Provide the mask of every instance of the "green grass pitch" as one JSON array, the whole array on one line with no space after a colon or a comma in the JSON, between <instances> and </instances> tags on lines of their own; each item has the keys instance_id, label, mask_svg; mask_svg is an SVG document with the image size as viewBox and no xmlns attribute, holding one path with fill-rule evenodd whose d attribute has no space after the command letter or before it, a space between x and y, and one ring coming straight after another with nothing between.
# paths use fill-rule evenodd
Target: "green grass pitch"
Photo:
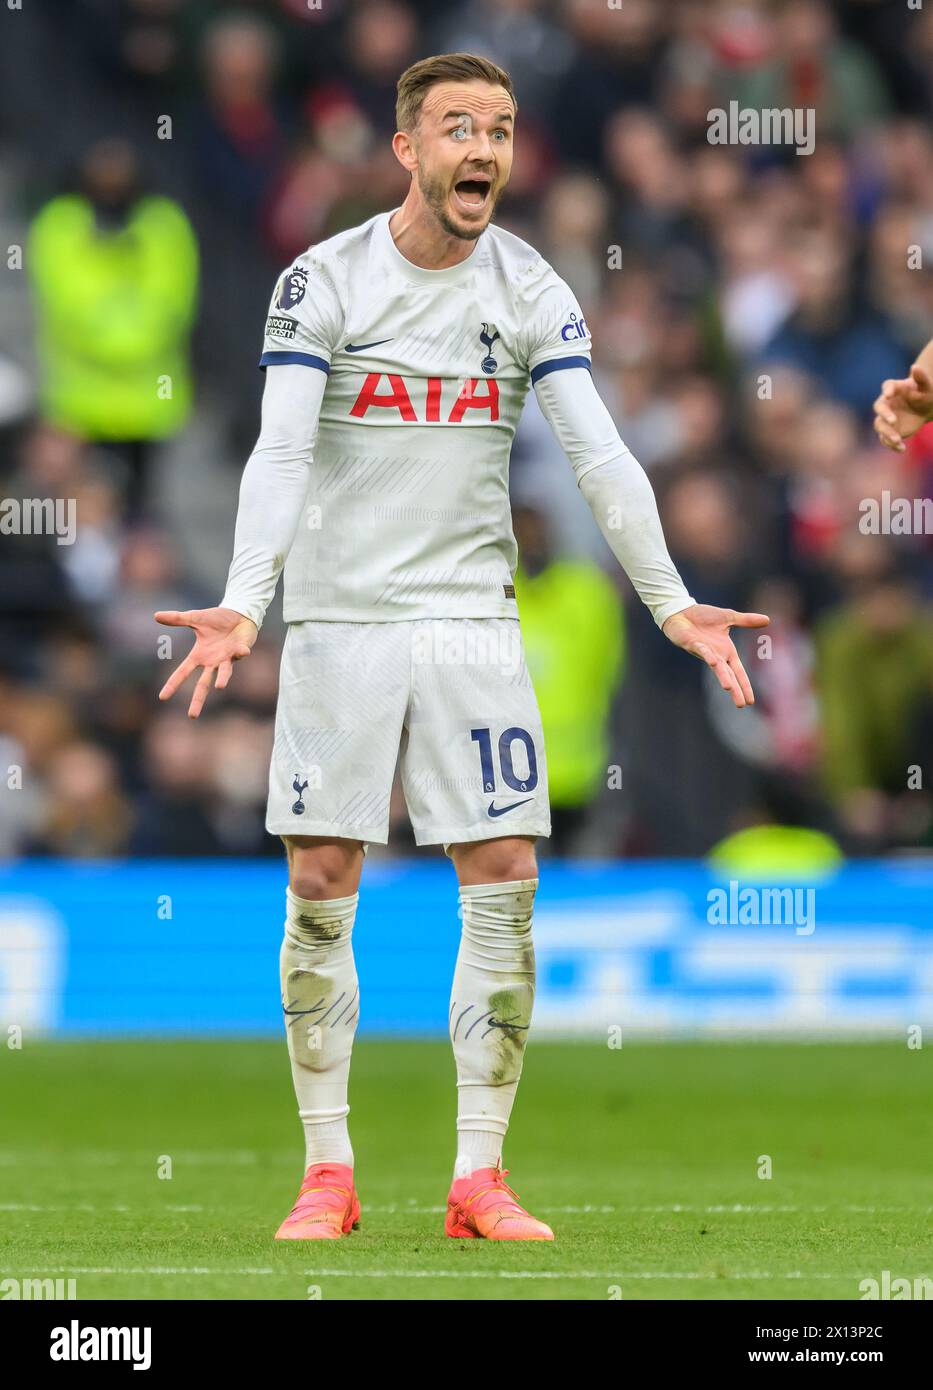
<instances>
[{"instance_id":1,"label":"green grass pitch","mask_svg":"<svg viewBox=\"0 0 933 1390\"><path fill-rule=\"evenodd\" d=\"M0 1050L0 1278L75 1278L77 1298L248 1299L858 1299L861 1278L933 1276L931 1241L933 1117L929 1053L896 1041L866 1044L630 1043L615 1051L597 1043L531 1042L506 1152L511 1181L530 1209L555 1227L556 1243L502 1244L444 1238L443 1217L453 1148L453 1065L446 1042L359 1041L354 1058L351 1122L363 1215L361 1229L339 1242L274 1244L272 1235L298 1190L303 1154L284 1045L270 1041L28 1042L18 1051ZM762 1155L771 1157L771 1179L757 1176Z\"/></svg>"}]
</instances>

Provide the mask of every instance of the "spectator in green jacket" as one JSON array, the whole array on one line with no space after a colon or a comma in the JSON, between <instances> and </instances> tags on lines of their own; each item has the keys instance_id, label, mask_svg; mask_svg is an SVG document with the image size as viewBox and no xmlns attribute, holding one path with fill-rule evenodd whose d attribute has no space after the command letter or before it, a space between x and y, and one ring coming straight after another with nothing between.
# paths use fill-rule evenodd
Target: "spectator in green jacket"
<instances>
[{"instance_id":1,"label":"spectator in green jacket","mask_svg":"<svg viewBox=\"0 0 933 1390\"><path fill-rule=\"evenodd\" d=\"M624 642L624 620L620 595L605 572L589 560L555 558L545 516L534 507L522 506L513 509L513 528L520 551L515 587L526 657L540 708L545 738L552 821L551 848L557 853L567 853L585 821L587 809L600 790L606 786L611 701L621 674Z\"/></svg>"},{"instance_id":2,"label":"spectator in green jacket","mask_svg":"<svg viewBox=\"0 0 933 1390\"><path fill-rule=\"evenodd\" d=\"M816 632L818 684L822 707L824 738L824 768L827 787L854 845L875 852L916 837L928 798L930 731L933 720L933 626L929 609L910 583L892 567L864 580L855 597L823 618Z\"/></svg>"},{"instance_id":3,"label":"spectator in green jacket","mask_svg":"<svg viewBox=\"0 0 933 1390\"><path fill-rule=\"evenodd\" d=\"M38 212L31 229L27 259L37 301L42 413L48 421L87 440L108 446L121 457L128 471L128 503L131 514L143 504L146 471L153 442L172 436L186 423L193 394L187 348L197 302L198 254L194 233L183 211L171 199L142 192L133 149L122 139L104 139L90 148L80 166L78 191L53 198Z\"/></svg>"}]
</instances>

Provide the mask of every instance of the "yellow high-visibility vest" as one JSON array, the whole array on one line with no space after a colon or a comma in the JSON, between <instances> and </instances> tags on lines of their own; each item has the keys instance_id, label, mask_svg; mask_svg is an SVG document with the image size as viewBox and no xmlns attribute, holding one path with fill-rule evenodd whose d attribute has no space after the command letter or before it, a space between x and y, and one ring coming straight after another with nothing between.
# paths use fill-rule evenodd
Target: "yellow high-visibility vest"
<instances>
[{"instance_id":1,"label":"yellow high-visibility vest","mask_svg":"<svg viewBox=\"0 0 933 1390\"><path fill-rule=\"evenodd\" d=\"M532 579L519 567L515 576L516 597L527 660L542 716L551 804L573 808L587 803L605 782L609 746L608 725L611 700L621 672L624 646L624 616L621 600L609 577L596 565L585 561L563 560L552 563Z\"/></svg>"},{"instance_id":2,"label":"yellow high-visibility vest","mask_svg":"<svg viewBox=\"0 0 933 1390\"><path fill-rule=\"evenodd\" d=\"M37 301L41 404L46 420L93 441L162 439L180 430L190 411L193 393L187 345L197 303L198 253L194 233L183 211L167 197L142 197L119 230L99 229L91 203L79 194L53 198L36 216L30 234L26 258Z\"/></svg>"}]
</instances>

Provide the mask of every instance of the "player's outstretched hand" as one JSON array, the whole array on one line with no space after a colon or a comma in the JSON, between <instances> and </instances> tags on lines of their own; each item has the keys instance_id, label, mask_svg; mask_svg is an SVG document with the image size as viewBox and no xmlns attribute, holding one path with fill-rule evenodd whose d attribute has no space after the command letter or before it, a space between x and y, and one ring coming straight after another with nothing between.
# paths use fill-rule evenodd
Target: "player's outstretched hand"
<instances>
[{"instance_id":1,"label":"player's outstretched hand","mask_svg":"<svg viewBox=\"0 0 933 1390\"><path fill-rule=\"evenodd\" d=\"M888 379L883 384L881 393L874 403L874 428L881 442L894 451L905 452L905 441L913 436L922 426L933 418L933 381L928 373L918 365L914 365L906 379Z\"/></svg>"},{"instance_id":2,"label":"player's outstretched hand","mask_svg":"<svg viewBox=\"0 0 933 1390\"><path fill-rule=\"evenodd\" d=\"M747 613L700 604L692 606L673 615L664 623L662 631L675 645L704 661L714 672L722 688L730 694L735 705L740 708L754 703L753 689L729 633L733 626L756 628L767 626L770 620L765 614Z\"/></svg>"},{"instance_id":3,"label":"player's outstretched hand","mask_svg":"<svg viewBox=\"0 0 933 1390\"><path fill-rule=\"evenodd\" d=\"M179 611L158 611L154 616L156 621L164 625L191 628L195 634L195 643L188 655L169 677L159 694L159 700L168 700L193 671L204 668L195 687L188 711L189 717L198 718L212 685L219 689L225 688L231 678L233 662L248 655L258 636L258 629L252 621L233 609L217 607L203 610Z\"/></svg>"}]
</instances>

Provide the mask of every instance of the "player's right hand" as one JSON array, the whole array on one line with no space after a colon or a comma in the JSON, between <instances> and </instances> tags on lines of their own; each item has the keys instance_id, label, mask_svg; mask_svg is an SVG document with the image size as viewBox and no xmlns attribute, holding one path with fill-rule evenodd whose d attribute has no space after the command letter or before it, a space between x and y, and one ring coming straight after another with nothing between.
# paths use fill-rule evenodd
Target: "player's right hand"
<instances>
[{"instance_id":1,"label":"player's right hand","mask_svg":"<svg viewBox=\"0 0 933 1390\"><path fill-rule=\"evenodd\" d=\"M888 379L883 384L881 393L874 403L874 428L881 442L894 451L905 452L905 440L913 436L922 426L933 418L933 381L923 368L914 365L906 379Z\"/></svg>"},{"instance_id":2,"label":"player's right hand","mask_svg":"<svg viewBox=\"0 0 933 1390\"><path fill-rule=\"evenodd\" d=\"M158 611L154 616L156 621L164 625L191 628L197 640L188 655L169 677L159 694L159 700L169 700L194 670L203 669L195 687L188 711L189 718L198 718L213 683L217 689L225 688L230 679L234 662L248 655L258 636L258 627L242 614L229 608L217 607L203 610L177 611Z\"/></svg>"}]
</instances>

